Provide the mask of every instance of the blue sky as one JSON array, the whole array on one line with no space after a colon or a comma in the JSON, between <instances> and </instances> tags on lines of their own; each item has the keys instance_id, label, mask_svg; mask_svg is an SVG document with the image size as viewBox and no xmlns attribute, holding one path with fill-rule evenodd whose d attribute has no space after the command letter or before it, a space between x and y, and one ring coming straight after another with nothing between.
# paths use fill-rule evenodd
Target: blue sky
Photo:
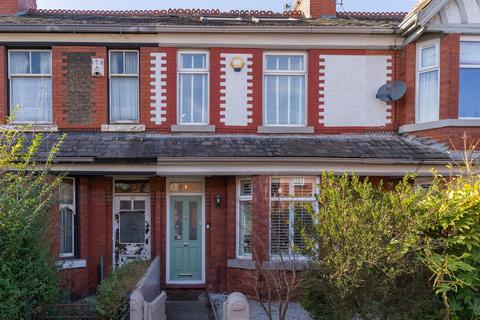
<instances>
[{"instance_id":1,"label":"blue sky","mask_svg":"<svg viewBox=\"0 0 480 320\"><path fill-rule=\"evenodd\" d=\"M226 10L235 9L256 9L282 11L285 4L292 0L236 0L234 1L228 0L129 0L37 0L39 8L92 9L156 9L179 8L217 8ZM344 4L343 8L347 11L409 11L413 6L417 0L343 0Z\"/></svg>"}]
</instances>

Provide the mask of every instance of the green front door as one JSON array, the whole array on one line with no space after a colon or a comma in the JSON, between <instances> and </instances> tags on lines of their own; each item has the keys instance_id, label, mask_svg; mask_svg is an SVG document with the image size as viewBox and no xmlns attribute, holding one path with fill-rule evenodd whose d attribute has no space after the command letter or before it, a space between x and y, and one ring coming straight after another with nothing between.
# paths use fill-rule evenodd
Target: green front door
<instances>
[{"instance_id":1,"label":"green front door","mask_svg":"<svg viewBox=\"0 0 480 320\"><path fill-rule=\"evenodd\" d=\"M201 196L170 196L170 281L198 282L202 280L202 215Z\"/></svg>"}]
</instances>

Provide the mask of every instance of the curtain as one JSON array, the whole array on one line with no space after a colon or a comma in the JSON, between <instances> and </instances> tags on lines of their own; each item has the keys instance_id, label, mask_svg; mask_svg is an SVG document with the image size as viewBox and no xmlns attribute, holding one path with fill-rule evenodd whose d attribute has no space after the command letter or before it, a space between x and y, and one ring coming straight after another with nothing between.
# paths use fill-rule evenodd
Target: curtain
<instances>
[{"instance_id":1,"label":"curtain","mask_svg":"<svg viewBox=\"0 0 480 320\"><path fill-rule=\"evenodd\" d=\"M419 93L418 102L417 121L422 122L437 121L439 118L439 96L438 89L439 87L438 70L420 73L419 78Z\"/></svg>"},{"instance_id":2,"label":"curtain","mask_svg":"<svg viewBox=\"0 0 480 320\"><path fill-rule=\"evenodd\" d=\"M305 124L305 76L299 76L267 75L265 78L265 124L272 124L301 125Z\"/></svg>"},{"instance_id":3,"label":"curtain","mask_svg":"<svg viewBox=\"0 0 480 320\"><path fill-rule=\"evenodd\" d=\"M10 75L20 74L21 75L30 74L30 63L29 52L27 51L12 51L10 54Z\"/></svg>"},{"instance_id":4,"label":"curtain","mask_svg":"<svg viewBox=\"0 0 480 320\"><path fill-rule=\"evenodd\" d=\"M38 78L24 77L12 77L11 82L11 103L12 111L16 108L15 119L16 122L26 122L47 123L52 121L52 102L51 97L52 91L51 78L43 77Z\"/></svg>"},{"instance_id":5,"label":"curtain","mask_svg":"<svg viewBox=\"0 0 480 320\"><path fill-rule=\"evenodd\" d=\"M181 123L190 123L201 124L207 122L208 88L208 76L205 74L180 74L180 112L181 118L180 116Z\"/></svg>"},{"instance_id":6,"label":"curtain","mask_svg":"<svg viewBox=\"0 0 480 320\"><path fill-rule=\"evenodd\" d=\"M129 74L134 75L138 74L138 59L137 52L125 52L125 74Z\"/></svg>"},{"instance_id":7,"label":"curtain","mask_svg":"<svg viewBox=\"0 0 480 320\"><path fill-rule=\"evenodd\" d=\"M138 78L116 77L111 77L111 122L137 122L138 120L139 99L138 95L139 89Z\"/></svg>"}]
</instances>

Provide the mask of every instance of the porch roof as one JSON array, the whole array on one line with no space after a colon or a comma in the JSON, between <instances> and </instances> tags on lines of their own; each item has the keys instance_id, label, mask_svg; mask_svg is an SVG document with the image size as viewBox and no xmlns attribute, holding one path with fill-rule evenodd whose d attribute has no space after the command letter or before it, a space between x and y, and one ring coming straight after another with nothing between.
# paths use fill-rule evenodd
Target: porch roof
<instances>
[{"instance_id":1,"label":"porch roof","mask_svg":"<svg viewBox=\"0 0 480 320\"><path fill-rule=\"evenodd\" d=\"M446 146L429 139L387 133L383 134L321 135L312 136L292 135L271 136L247 135L169 134L147 133L109 133L87 132L70 132L57 155L58 162L78 161L104 163L108 162L121 163L135 162L150 163L155 163L166 160L190 160L201 159L205 160L238 159L259 159L264 160L281 158L292 159L337 159L366 161L387 160L402 163L425 163L432 162L445 163L451 160L451 155ZM52 133L46 140L45 149L60 137L61 133Z\"/></svg>"}]
</instances>

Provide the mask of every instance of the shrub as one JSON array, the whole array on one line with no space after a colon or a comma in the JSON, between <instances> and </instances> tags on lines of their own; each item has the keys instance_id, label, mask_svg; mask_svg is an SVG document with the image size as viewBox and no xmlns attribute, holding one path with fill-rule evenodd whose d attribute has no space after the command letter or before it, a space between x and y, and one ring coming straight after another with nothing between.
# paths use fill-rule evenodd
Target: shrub
<instances>
[{"instance_id":1,"label":"shrub","mask_svg":"<svg viewBox=\"0 0 480 320\"><path fill-rule=\"evenodd\" d=\"M419 229L423 219L417 217L418 205L424 197L424 193L416 191L408 177L396 185L393 190L385 190L381 184L376 187L366 179L361 179L354 175L335 176L331 173L323 173L320 185L321 192L317 196L318 212L311 212L313 220L319 222L310 228L304 228L304 234L308 244L307 254L311 257L312 262L302 276L302 284L304 291L303 304L317 319L351 319L355 317L363 319L375 318L382 319L425 319L435 310L436 300L429 282L429 275L425 267L411 250L404 251L401 244L412 240L412 232Z\"/></svg>"},{"instance_id":2,"label":"shrub","mask_svg":"<svg viewBox=\"0 0 480 320\"><path fill-rule=\"evenodd\" d=\"M135 261L126 264L126 265L113 271L108 278L107 277L97 289L97 295L94 302L95 313L102 319L127 319L127 315L129 310L129 305L128 296L135 288L138 282L142 277L146 271L151 261Z\"/></svg>"},{"instance_id":3,"label":"shrub","mask_svg":"<svg viewBox=\"0 0 480 320\"><path fill-rule=\"evenodd\" d=\"M48 213L56 197L56 192L60 179L47 175L52 160L62 140L50 148L48 146L42 147L45 136L39 134L35 134L28 137L18 131L11 131L5 130L0 133L0 302L0 319L27 319L37 315L43 310L45 306L55 301L58 295L58 282L55 265L50 253L50 244L48 240L48 226L50 222ZM39 167L36 162L42 148L50 150L46 152L46 165Z\"/></svg>"}]
</instances>

